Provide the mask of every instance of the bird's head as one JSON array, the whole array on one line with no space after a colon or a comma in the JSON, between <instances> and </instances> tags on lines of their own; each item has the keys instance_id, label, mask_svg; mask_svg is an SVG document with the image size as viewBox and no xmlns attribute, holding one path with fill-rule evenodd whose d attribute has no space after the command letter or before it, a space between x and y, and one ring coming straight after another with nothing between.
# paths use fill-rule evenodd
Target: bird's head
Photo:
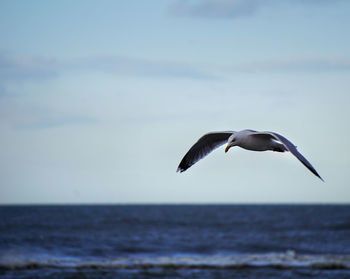
<instances>
[{"instance_id":1,"label":"bird's head","mask_svg":"<svg viewBox=\"0 0 350 279\"><path fill-rule=\"evenodd\" d=\"M225 153L228 152L228 151L231 147L236 145L236 138L234 134L233 134L229 137L226 148L225 149Z\"/></svg>"}]
</instances>

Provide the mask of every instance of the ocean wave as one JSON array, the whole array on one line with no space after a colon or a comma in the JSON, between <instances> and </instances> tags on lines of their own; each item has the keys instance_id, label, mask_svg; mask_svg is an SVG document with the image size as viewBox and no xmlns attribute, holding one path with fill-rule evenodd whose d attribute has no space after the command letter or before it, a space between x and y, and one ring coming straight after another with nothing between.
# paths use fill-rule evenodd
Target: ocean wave
<instances>
[{"instance_id":1,"label":"ocean wave","mask_svg":"<svg viewBox=\"0 0 350 279\"><path fill-rule=\"evenodd\" d=\"M108 258L86 259L66 257L54 257L46 255L34 256L26 257L22 255L15 256L13 255L3 255L0 259L0 269L4 270L27 269L53 268L60 269L149 269L153 268L170 269L232 269L255 268L294 269L302 268L313 269L350 269L350 255L299 255L292 251L288 251L284 253L252 254L246 254L229 256L225 255L209 255L205 256L201 255L163 256L144 256L130 257Z\"/></svg>"}]
</instances>

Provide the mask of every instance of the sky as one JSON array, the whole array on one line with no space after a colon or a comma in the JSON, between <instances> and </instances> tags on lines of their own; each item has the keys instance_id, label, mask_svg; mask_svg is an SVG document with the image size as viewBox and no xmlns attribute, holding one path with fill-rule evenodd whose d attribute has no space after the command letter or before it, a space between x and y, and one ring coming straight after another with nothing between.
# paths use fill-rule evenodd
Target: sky
<instances>
[{"instance_id":1,"label":"sky","mask_svg":"<svg viewBox=\"0 0 350 279\"><path fill-rule=\"evenodd\" d=\"M0 204L143 203L350 203L350 155L347 147L349 139L350 101L350 1L342 0L215 0L89 1L3 0L0 4ZM291 140L324 178L325 184L312 174L291 153L253 152L233 147L226 155L222 146L183 173L176 173L177 166L188 149L204 134L211 131L242 130L276 131Z\"/></svg>"}]
</instances>

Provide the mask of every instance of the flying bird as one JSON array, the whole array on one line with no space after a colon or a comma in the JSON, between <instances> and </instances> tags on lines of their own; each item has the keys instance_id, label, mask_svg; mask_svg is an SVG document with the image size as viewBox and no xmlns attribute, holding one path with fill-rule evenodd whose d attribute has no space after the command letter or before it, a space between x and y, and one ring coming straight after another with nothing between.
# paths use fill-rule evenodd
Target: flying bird
<instances>
[{"instance_id":1,"label":"flying bird","mask_svg":"<svg viewBox=\"0 0 350 279\"><path fill-rule=\"evenodd\" d=\"M306 167L315 175L323 181L324 181L311 164L302 154L298 152L297 147L287 139L281 135L273 132L262 132L246 129L248 130L237 131L210 132L204 135L195 143L185 155L178 166L177 172L183 172L185 171L198 161L220 146L226 143L225 154L232 146L238 146L245 149L255 151L265 151L269 150L277 152L284 152L289 151Z\"/></svg>"}]
</instances>

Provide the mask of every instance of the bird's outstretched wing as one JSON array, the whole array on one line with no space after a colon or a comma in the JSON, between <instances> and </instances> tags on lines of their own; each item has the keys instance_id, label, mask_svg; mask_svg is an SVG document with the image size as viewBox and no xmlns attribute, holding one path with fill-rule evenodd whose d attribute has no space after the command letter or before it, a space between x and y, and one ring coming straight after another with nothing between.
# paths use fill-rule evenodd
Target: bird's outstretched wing
<instances>
[{"instance_id":1,"label":"bird's outstretched wing","mask_svg":"<svg viewBox=\"0 0 350 279\"><path fill-rule=\"evenodd\" d=\"M224 132L214 132L208 133L202 136L190 149L185 155L180 163L178 167L177 172L183 172L186 170L198 161L207 155L212 151L218 147L226 143L228 139L233 133L233 131L226 131Z\"/></svg>"},{"instance_id":2,"label":"bird's outstretched wing","mask_svg":"<svg viewBox=\"0 0 350 279\"><path fill-rule=\"evenodd\" d=\"M271 132L257 132L257 133L253 135L269 135L274 139L278 141L284 145L288 151L289 151L306 167L315 175L321 179L323 181L324 181L322 178L308 160L300 153L298 151L295 145L287 139L281 135L277 133Z\"/></svg>"}]
</instances>

